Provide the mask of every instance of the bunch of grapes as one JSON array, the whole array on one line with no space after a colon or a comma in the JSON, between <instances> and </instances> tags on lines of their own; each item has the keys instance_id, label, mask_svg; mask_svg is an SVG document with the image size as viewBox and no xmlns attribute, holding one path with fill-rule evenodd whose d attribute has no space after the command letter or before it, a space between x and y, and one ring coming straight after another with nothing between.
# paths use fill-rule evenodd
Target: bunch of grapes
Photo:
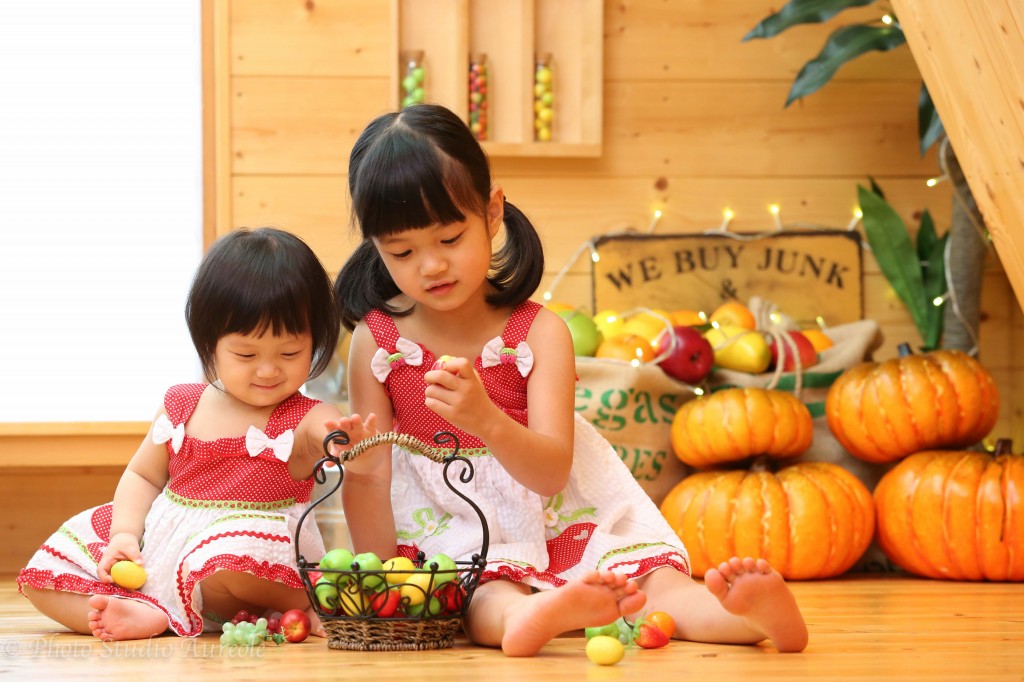
<instances>
[{"instance_id":1,"label":"bunch of grapes","mask_svg":"<svg viewBox=\"0 0 1024 682\"><path fill-rule=\"evenodd\" d=\"M262 646L265 641L271 640L278 644L283 644L285 637L281 631L277 618L268 619L260 617L250 616L245 611L240 611L231 621L223 623L220 641L221 646Z\"/></svg>"}]
</instances>

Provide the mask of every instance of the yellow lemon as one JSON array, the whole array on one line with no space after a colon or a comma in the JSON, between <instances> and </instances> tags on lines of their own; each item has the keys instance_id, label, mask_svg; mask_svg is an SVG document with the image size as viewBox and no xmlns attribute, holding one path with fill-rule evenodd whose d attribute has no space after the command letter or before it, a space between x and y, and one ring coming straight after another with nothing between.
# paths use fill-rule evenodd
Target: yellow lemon
<instances>
[{"instance_id":1,"label":"yellow lemon","mask_svg":"<svg viewBox=\"0 0 1024 682\"><path fill-rule=\"evenodd\" d=\"M388 560L383 563L383 570L388 572L384 575L388 584L400 584L405 582L412 574L406 571L411 571L416 568L414 563L408 557L398 556Z\"/></svg>"},{"instance_id":2,"label":"yellow lemon","mask_svg":"<svg viewBox=\"0 0 1024 682\"><path fill-rule=\"evenodd\" d=\"M591 638L587 641L585 651L589 660L596 664L606 666L613 665L619 662L623 658L625 651L625 647L617 638L605 635L598 635Z\"/></svg>"},{"instance_id":3,"label":"yellow lemon","mask_svg":"<svg viewBox=\"0 0 1024 682\"><path fill-rule=\"evenodd\" d=\"M114 582L118 585L126 589L135 590L139 589L146 581L147 577L146 572L143 567L131 561L123 560L115 563L110 570L110 574Z\"/></svg>"},{"instance_id":4,"label":"yellow lemon","mask_svg":"<svg viewBox=\"0 0 1024 682\"><path fill-rule=\"evenodd\" d=\"M409 606L415 606L422 603L426 600L426 592L433 579L432 573L427 572L421 573L414 573L404 582L400 588L400 594L404 602Z\"/></svg>"}]
</instances>

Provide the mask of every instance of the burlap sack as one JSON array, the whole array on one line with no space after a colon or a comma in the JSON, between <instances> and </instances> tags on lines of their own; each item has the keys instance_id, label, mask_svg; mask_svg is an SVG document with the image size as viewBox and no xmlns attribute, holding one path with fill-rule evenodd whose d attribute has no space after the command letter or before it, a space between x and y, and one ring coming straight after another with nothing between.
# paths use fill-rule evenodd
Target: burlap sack
<instances>
[{"instance_id":1,"label":"burlap sack","mask_svg":"<svg viewBox=\"0 0 1024 682\"><path fill-rule=\"evenodd\" d=\"M693 387L670 378L655 364L634 365L619 360L576 357L578 380L576 394L576 410L609 441L645 491L658 506L669 491L690 472L675 455L671 445L670 431L672 420L678 407L695 396Z\"/></svg>"}]
</instances>

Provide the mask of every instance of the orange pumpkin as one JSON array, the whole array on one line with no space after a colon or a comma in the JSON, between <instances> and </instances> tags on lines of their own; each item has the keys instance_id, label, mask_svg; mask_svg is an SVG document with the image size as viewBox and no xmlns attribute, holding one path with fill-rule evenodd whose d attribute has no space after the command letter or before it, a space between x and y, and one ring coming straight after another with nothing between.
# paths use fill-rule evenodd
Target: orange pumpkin
<instances>
[{"instance_id":1,"label":"orange pumpkin","mask_svg":"<svg viewBox=\"0 0 1024 682\"><path fill-rule=\"evenodd\" d=\"M823 462L803 462L785 466L775 473L764 470L760 459L752 471L708 471L695 473L681 481L662 502L661 511L688 551L694 576L702 578L707 570L734 556L764 557L784 578L797 580L833 577L847 571L865 552L871 541L874 530L874 509L871 494L863 483L839 465Z\"/></svg>"},{"instance_id":2,"label":"orange pumpkin","mask_svg":"<svg viewBox=\"0 0 1024 682\"><path fill-rule=\"evenodd\" d=\"M826 398L826 415L828 426L837 439L853 456L869 462L882 463L896 461L912 453L934 448L960 448L972 445L988 435L996 423L999 411L999 398L994 378L979 362L962 351L940 350L922 354L909 354L909 348L903 343L900 357L877 363L862 363L843 372L831 386Z\"/></svg>"},{"instance_id":3,"label":"orange pumpkin","mask_svg":"<svg viewBox=\"0 0 1024 682\"><path fill-rule=\"evenodd\" d=\"M1010 454L1010 441L998 441L995 454L969 451L927 451L911 455L885 474L876 486L874 494L878 523L878 545L892 561L909 572L925 577L956 580L1024 581L1024 456Z\"/></svg>"},{"instance_id":4,"label":"orange pumpkin","mask_svg":"<svg viewBox=\"0 0 1024 682\"><path fill-rule=\"evenodd\" d=\"M763 455L781 459L799 456L811 446L813 428L812 419L806 405L790 393L760 388L729 388L685 403L677 410L671 426L670 435L674 452L680 460L693 467L703 468Z\"/></svg>"}]
</instances>

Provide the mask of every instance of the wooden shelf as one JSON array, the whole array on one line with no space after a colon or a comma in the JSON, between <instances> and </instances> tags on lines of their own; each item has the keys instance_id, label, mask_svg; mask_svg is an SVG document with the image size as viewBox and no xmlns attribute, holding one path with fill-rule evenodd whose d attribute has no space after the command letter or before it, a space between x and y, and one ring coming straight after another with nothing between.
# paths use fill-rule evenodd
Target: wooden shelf
<instances>
[{"instance_id":1,"label":"wooden shelf","mask_svg":"<svg viewBox=\"0 0 1024 682\"><path fill-rule=\"evenodd\" d=\"M393 0L395 47L392 84L393 106L401 105L401 80L405 74L404 54L420 52L425 73L425 101L442 104L468 121L468 70L470 54L486 53L489 73L488 87L489 133L484 146L490 156L547 157L597 157L602 153L603 74L603 0ZM554 76L554 117L551 142L534 141L533 86L535 55L550 54Z\"/></svg>"}]
</instances>

